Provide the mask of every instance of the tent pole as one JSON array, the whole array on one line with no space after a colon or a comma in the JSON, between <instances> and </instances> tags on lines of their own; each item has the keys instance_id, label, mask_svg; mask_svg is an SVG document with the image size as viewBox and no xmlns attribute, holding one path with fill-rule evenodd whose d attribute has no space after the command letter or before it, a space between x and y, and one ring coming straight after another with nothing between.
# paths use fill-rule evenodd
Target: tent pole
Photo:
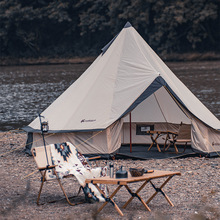
<instances>
[{"instance_id":1,"label":"tent pole","mask_svg":"<svg viewBox=\"0 0 220 220\"><path fill-rule=\"evenodd\" d=\"M131 112L129 113L130 125L130 153L132 153L132 135L131 122Z\"/></svg>"},{"instance_id":2,"label":"tent pole","mask_svg":"<svg viewBox=\"0 0 220 220\"><path fill-rule=\"evenodd\" d=\"M39 115L40 124L42 137L43 139L44 148L47 162L47 167L49 167L48 155L47 154L46 145L44 136L44 132L42 124L41 117L44 117L39 114L41 113L37 114Z\"/></svg>"}]
</instances>

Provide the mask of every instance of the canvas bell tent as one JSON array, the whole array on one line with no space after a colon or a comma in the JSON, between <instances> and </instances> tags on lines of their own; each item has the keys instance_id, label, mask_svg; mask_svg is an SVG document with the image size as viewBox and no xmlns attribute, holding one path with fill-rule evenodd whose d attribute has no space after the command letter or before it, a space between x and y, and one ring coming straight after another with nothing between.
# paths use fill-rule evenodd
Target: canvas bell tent
<instances>
[{"instance_id":1,"label":"canvas bell tent","mask_svg":"<svg viewBox=\"0 0 220 220\"><path fill-rule=\"evenodd\" d=\"M49 122L49 132L45 135L46 143L49 144L69 141L74 145L84 154L111 154L117 151L123 143L129 143L131 130L133 144L143 144L152 143L149 135L138 133L138 128L142 127L148 127L155 130L168 130L177 131L180 123L188 124L191 131L191 145L194 150L206 154L210 154L220 152L220 122L189 90L175 75L155 53L131 25L128 22L118 35L102 49L101 53L85 72L60 96L44 111L40 114ZM28 142L34 142L27 146L27 151L32 145L34 147L43 145L40 130L40 123L38 117L25 128L28 133ZM165 140L159 139L160 144Z\"/></svg>"}]
</instances>

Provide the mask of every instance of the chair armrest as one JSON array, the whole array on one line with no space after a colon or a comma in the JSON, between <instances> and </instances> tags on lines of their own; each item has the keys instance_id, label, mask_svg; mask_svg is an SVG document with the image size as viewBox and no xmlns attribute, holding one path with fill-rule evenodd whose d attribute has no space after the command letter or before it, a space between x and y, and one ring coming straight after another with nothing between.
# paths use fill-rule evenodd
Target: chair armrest
<instances>
[{"instance_id":1,"label":"chair armrest","mask_svg":"<svg viewBox=\"0 0 220 220\"><path fill-rule=\"evenodd\" d=\"M97 157L86 158L89 160L93 160L100 159L102 157L100 156L95 156Z\"/></svg>"},{"instance_id":2,"label":"chair armrest","mask_svg":"<svg viewBox=\"0 0 220 220\"><path fill-rule=\"evenodd\" d=\"M51 166L43 167L41 167L37 168L41 171L43 170L52 169L54 168L58 165L49 165Z\"/></svg>"},{"instance_id":3,"label":"chair armrest","mask_svg":"<svg viewBox=\"0 0 220 220\"><path fill-rule=\"evenodd\" d=\"M86 158L86 159L90 166L92 166L90 162L91 161L95 160L95 163L98 168L99 165L97 161L97 159L100 159L101 157L102 156L98 156L94 157Z\"/></svg>"},{"instance_id":4,"label":"chair armrest","mask_svg":"<svg viewBox=\"0 0 220 220\"><path fill-rule=\"evenodd\" d=\"M178 135L178 132L169 131L168 129L167 133L170 134Z\"/></svg>"}]
</instances>

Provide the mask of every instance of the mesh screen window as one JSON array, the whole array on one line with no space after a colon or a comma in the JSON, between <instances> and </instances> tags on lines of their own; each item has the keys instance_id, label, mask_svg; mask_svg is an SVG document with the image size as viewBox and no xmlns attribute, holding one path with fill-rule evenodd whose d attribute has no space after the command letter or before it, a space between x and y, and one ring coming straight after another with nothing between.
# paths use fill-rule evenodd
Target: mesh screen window
<instances>
[{"instance_id":1,"label":"mesh screen window","mask_svg":"<svg viewBox=\"0 0 220 220\"><path fill-rule=\"evenodd\" d=\"M150 135L146 132L149 131L153 131L154 129L154 125L147 125L144 124L140 125L136 125L136 135Z\"/></svg>"}]
</instances>

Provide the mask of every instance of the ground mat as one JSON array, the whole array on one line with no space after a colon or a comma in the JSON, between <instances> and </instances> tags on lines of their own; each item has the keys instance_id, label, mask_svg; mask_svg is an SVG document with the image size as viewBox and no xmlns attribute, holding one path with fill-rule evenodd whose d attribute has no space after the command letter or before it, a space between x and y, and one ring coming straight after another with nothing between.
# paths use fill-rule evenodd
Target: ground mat
<instances>
[{"instance_id":1,"label":"ground mat","mask_svg":"<svg viewBox=\"0 0 220 220\"><path fill-rule=\"evenodd\" d=\"M168 151L164 152L163 151L159 152L155 146L152 147L150 151L148 151L149 145L132 145L132 152L130 152L130 145L122 145L117 154L115 155L119 158L122 157L127 157L135 159L159 159L172 158L176 158L183 157L189 155L195 155L196 153L191 150L193 149L189 146L186 147L185 152L184 150L184 146L178 146L178 150L179 152L180 153L176 154L173 148L172 150L170 146L170 148ZM160 146L161 150L163 149L163 146Z\"/></svg>"}]
</instances>

